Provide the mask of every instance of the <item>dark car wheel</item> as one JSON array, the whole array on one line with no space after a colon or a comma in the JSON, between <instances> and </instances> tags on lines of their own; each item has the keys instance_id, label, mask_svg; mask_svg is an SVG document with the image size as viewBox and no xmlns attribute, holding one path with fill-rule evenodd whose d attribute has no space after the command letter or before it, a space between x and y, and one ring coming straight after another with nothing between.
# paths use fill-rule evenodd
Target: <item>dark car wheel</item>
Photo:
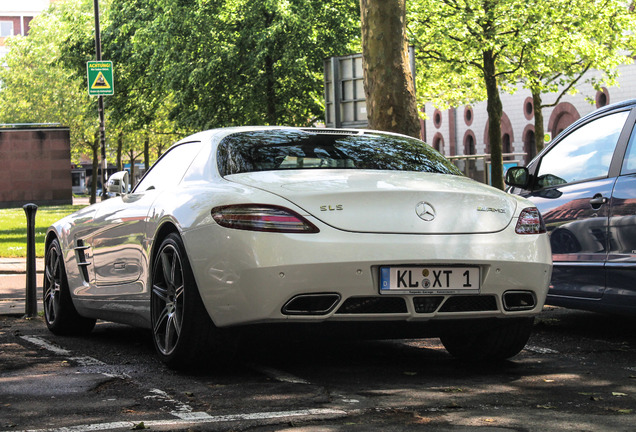
<instances>
[{"instance_id":1,"label":"dark car wheel","mask_svg":"<svg viewBox=\"0 0 636 432\"><path fill-rule=\"evenodd\" d=\"M84 335L90 333L94 327L96 320L83 317L78 313L73 304L71 297L60 245L58 240L54 239L49 245L45 254L45 271L43 285L43 294L44 314L47 327L52 332L59 335Z\"/></svg>"},{"instance_id":2,"label":"dark car wheel","mask_svg":"<svg viewBox=\"0 0 636 432\"><path fill-rule=\"evenodd\" d=\"M532 331L534 318L518 318L516 319L506 319L496 326L482 331L472 332L468 329L461 332L453 332L445 334L440 337L442 343L448 352L459 359L473 361L503 360L515 356L525 347Z\"/></svg>"},{"instance_id":3,"label":"dark car wheel","mask_svg":"<svg viewBox=\"0 0 636 432\"><path fill-rule=\"evenodd\" d=\"M175 369L199 365L203 362L217 360L225 356L230 347L226 339L226 333L215 327L202 302L181 238L174 233L167 236L162 242L154 259L152 278L151 305L152 332L155 348L163 362Z\"/></svg>"}]
</instances>

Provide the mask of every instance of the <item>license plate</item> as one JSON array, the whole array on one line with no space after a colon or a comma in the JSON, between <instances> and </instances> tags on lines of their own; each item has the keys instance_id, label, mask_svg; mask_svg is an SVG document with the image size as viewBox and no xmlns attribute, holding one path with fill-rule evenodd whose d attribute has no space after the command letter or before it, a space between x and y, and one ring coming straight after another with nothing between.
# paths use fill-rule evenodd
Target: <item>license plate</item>
<instances>
[{"instance_id":1,"label":"license plate","mask_svg":"<svg viewBox=\"0 0 636 432\"><path fill-rule=\"evenodd\" d=\"M433 293L479 292L480 286L480 267L431 266L380 266L380 293Z\"/></svg>"}]
</instances>

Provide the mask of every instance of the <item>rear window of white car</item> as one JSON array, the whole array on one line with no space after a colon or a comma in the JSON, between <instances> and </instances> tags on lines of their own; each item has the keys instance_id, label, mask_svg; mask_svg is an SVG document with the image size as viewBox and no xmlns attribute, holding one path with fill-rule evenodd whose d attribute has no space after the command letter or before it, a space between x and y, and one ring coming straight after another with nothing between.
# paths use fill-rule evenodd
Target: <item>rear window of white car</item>
<instances>
[{"instance_id":1,"label":"rear window of white car","mask_svg":"<svg viewBox=\"0 0 636 432\"><path fill-rule=\"evenodd\" d=\"M418 140L405 137L379 134L354 134L311 133L300 130L267 130L236 133L228 136L219 144L217 158L219 171L222 176L247 172L301 169L357 169L407 171L463 175L456 167L431 147Z\"/></svg>"}]
</instances>

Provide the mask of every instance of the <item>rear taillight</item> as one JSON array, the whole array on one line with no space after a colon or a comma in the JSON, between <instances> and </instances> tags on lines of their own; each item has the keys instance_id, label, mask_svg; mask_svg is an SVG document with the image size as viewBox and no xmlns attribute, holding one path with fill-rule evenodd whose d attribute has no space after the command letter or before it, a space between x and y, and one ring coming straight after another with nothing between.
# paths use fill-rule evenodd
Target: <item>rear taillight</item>
<instances>
[{"instance_id":1,"label":"rear taillight","mask_svg":"<svg viewBox=\"0 0 636 432\"><path fill-rule=\"evenodd\" d=\"M245 230L286 233L316 233L320 231L317 227L300 215L288 209L278 206L251 204L242 204L217 207L213 208L211 213L213 218L219 225L229 228Z\"/></svg>"},{"instance_id":2,"label":"rear taillight","mask_svg":"<svg viewBox=\"0 0 636 432\"><path fill-rule=\"evenodd\" d=\"M538 209L534 207L526 208L522 210L519 216L515 231L518 234L540 234L546 232L546 228L542 218Z\"/></svg>"}]
</instances>

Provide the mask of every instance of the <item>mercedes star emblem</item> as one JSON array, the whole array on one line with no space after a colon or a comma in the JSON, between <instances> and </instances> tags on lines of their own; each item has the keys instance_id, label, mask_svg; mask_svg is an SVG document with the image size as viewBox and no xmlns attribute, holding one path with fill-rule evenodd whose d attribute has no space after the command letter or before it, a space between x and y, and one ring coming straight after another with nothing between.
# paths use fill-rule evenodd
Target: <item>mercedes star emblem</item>
<instances>
[{"instance_id":1,"label":"mercedes star emblem","mask_svg":"<svg viewBox=\"0 0 636 432\"><path fill-rule=\"evenodd\" d=\"M418 217L425 221L431 221L435 219L436 215L435 210L431 204L427 202L419 202L416 206L416 213Z\"/></svg>"}]
</instances>

